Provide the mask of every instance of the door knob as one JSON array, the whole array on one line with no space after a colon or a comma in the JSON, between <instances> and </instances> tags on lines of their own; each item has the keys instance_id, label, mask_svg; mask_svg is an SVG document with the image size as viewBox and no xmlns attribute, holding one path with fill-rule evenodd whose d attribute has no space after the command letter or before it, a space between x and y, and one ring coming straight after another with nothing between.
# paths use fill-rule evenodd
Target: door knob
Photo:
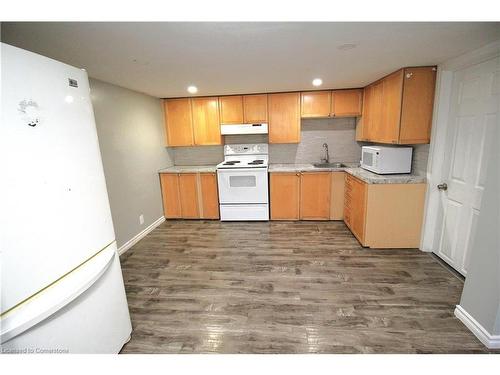
<instances>
[{"instance_id":1,"label":"door knob","mask_svg":"<svg viewBox=\"0 0 500 375\"><path fill-rule=\"evenodd\" d=\"M438 184L437 187L439 190L443 190L446 191L447 189L448 188L446 183L440 183L442 184Z\"/></svg>"}]
</instances>

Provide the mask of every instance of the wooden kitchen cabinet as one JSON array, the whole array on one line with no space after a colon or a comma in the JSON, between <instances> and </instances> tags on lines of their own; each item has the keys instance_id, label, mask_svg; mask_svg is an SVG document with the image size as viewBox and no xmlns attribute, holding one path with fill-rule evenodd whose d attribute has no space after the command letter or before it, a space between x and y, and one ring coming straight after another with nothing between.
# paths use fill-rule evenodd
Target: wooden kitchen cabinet
<instances>
[{"instance_id":1,"label":"wooden kitchen cabinet","mask_svg":"<svg viewBox=\"0 0 500 375\"><path fill-rule=\"evenodd\" d=\"M204 98L192 98L193 127L194 141L196 145L220 145L222 141L220 129L219 110L217 97L208 97Z\"/></svg>"},{"instance_id":2,"label":"wooden kitchen cabinet","mask_svg":"<svg viewBox=\"0 0 500 375\"><path fill-rule=\"evenodd\" d=\"M271 220L298 220L300 217L299 211L300 189L300 173L292 172L293 173L278 172L276 173L270 173L270 206Z\"/></svg>"},{"instance_id":3,"label":"wooden kitchen cabinet","mask_svg":"<svg viewBox=\"0 0 500 375\"><path fill-rule=\"evenodd\" d=\"M360 180L357 179L346 173L345 186L344 219L346 224L358 240L363 244L364 242L365 220L366 194L366 184Z\"/></svg>"},{"instance_id":4,"label":"wooden kitchen cabinet","mask_svg":"<svg viewBox=\"0 0 500 375\"><path fill-rule=\"evenodd\" d=\"M300 93L279 93L277 94L269 94L268 97L269 135L269 143L300 143Z\"/></svg>"},{"instance_id":5,"label":"wooden kitchen cabinet","mask_svg":"<svg viewBox=\"0 0 500 375\"><path fill-rule=\"evenodd\" d=\"M220 124L240 124L244 123L243 100L242 96L227 96L219 97L220 113Z\"/></svg>"},{"instance_id":6,"label":"wooden kitchen cabinet","mask_svg":"<svg viewBox=\"0 0 500 375\"><path fill-rule=\"evenodd\" d=\"M165 218L182 218L180 199L179 184L179 179L177 174L172 174L160 174L160 178L162 194L163 202L164 214Z\"/></svg>"},{"instance_id":7,"label":"wooden kitchen cabinet","mask_svg":"<svg viewBox=\"0 0 500 375\"><path fill-rule=\"evenodd\" d=\"M426 185L422 183L416 184L368 184L346 173L345 186L344 221L355 236L363 246L375 248L419 248L420 238L424 206Z\"/></svg>"},{"instance_id":8,"label":"wooden kitchen cabinet","mask_svg":"<svg viewBox=\"0 0 500 375\"><path fill-rule=\"evenodd\" d=\"M347 89L345 90L333 90L331 97L331 110L330 115L333 117L354 117L361 116L362 112L363 89Z\"/></svg>"},{"instance_id":9,"label":"wooden kitchen cabinet","mask_svg":"<svg viewBox=\"0 0 500 375\"><path fill-rule=\"evenodd\" d=\"M329 117L331 113L331 91L313 91L309 92L301 92L301 118L314 118Z\"/></svg>"},{"instance_id":10,"label":"wooden kitchen cabinet","mask_svg":"<svg viewBox=\"0 0 500 375\"><path fill-rule=\"evenodd\" d=\"M343 220L344 216L344 201L345 179L345 172L331 172L331 195L330 204L331 202L330 211L330 220Z\"/></svg>"},{"instance_id":11,"label":"wooden kitchen cabinet","mask_svg":"<svg viewBox=\"0 0 500 375\"><path fill-rule=\"evenodd\" d=\"M179 193L181 209L181 217L186 218L199 218L198 196L197 179L197 175L194 173L182 173L178 175L179 183Z\"/></svg>"},{"instance_id":12,"label":"wooden kitchen cabinet","mask_svg":"<svg viewBox=\"0 0 500 375\"><path fill-rule=\"evenodd\" d=\"M206 219L219 219L219 207L218 194L217 177L216 173L200 173L200 181L201 203L201 212L200 217Z\"/></svg>"},{"instance_id":13,"label":"wooden kitchen cabinet","mask_svg":"<svg viewBox=\"0 0 500 375\"><path fill-rule=\"evenodd\" d=\"M268 123L268 94L256 94L254 95L243 95L243 107L244 123L248 123L250 124L257 123Z\"/></svg>"},{"instance_id":14,"label":"wooden kitchen cabinet","mask_svg":"<svg viewBox=\"0 0 500 375\"><path fill-rule=\"evenodd\" d=\"M300 219L305 220L329 220L330 218L331 181L331 172L302 172L300 178Z\"/></svg>"},{"instance_id":15,"label":"wooden kitchen cabinet","mask_svg":"<svg viewBox=\"0 0 500 375\"><path fill-rule=\"evenodd\" d=\"M357 132L357 140L396 144L412 144L429 143L431 130L436 76L436 67L403 68L364 88L363 120L357 125L363 128Z\"/></svg>"},{"instance_id":16,"label":"wooden kitchen cabinet","mask_svg":"<svg viewBox=\"0 0 500 375\"><path fill-rule=\"evenodd\" d=\"M217 178L215 173L161 173L160 177L165 219L170 219L174 218L197 219L219 219L219 207L217 185Z\"/></svg>"},{"instance_id":17,"label":"wooden kitchen cabinet","mask_svg":"<svg viewBox=\"0 0 500 375\"><path fill-rule=\"evenodd\" d=\"M191 107L191 98L184 98L182 99L169 99L164 101L166 136L165 144L168 146L190 146L194 145L193 128L193 123Z\"/></svg>"}]
</instances>

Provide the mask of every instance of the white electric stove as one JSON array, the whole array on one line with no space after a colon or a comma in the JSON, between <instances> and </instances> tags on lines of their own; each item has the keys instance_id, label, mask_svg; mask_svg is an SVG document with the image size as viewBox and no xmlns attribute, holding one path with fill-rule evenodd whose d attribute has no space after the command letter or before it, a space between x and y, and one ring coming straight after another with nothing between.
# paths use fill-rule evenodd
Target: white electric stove
<instances>
[{"instance_id":1,"label":"white electric stove","mask_svg":"<svg viewBox=\"0 0 500 375\"><path fill-rule=\"evenodd\" d=\"M268 144L233 144L235 145L224 145L224 161L217 166L218 185L220 208L220 216L222 221L252 221L256 220L265 221L269 220L268 177Z\"/></svg>"}]
</instances>

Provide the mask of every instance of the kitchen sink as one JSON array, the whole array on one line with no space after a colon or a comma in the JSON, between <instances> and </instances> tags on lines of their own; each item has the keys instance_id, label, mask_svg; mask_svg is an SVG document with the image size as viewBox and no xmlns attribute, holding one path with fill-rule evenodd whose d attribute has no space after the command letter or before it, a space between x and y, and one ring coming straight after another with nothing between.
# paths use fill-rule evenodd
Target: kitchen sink
<instances>
[{"instance_id":1,"label":"kitchen sink","mask_svg":"<svg viewBox=\"0 0 500 375\"><path fill-rule=\"evenodd\" d=\"M348 166L343 163L339 162L334 162L336 163L317 163L313 164L313 167L318 168L341 168L346 167Z\"/></svg>"}]
</instances>

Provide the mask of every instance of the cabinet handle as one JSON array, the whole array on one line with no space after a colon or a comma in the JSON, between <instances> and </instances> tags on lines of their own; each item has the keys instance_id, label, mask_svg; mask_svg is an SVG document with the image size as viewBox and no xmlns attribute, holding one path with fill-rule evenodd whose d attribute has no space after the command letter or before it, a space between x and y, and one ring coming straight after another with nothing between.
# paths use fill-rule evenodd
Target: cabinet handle
<instances>
[{"instance_id":1,"label":"cabinet handle","mask_svg":"<svg viewBox=\"0 0 500 375\"><path fill-rule=\"evenodd\" d=\"M411 73L407 73L406 76L407 80L408 79L412 77L413 73L409 72Z\"/></svg>"}]
</instances>

